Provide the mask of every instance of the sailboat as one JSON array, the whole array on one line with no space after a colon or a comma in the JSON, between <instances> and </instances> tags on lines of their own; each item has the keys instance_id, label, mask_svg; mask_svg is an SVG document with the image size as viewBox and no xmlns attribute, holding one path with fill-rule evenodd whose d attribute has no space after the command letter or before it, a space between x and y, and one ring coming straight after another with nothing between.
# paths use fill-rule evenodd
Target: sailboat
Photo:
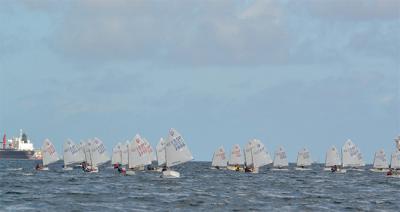
<instances>
[{"instance_id":1,"label":"sailboat","mask_svg":"<svg viewBox=\"0 0 400 212\"><path fill-rule=\"evenodd\" d=\"M288 171L288 166L289 166L285 150L284 151L283 147L279 147L275 152L274 158L273 165L274 168L272 170L284 171Z\"/></svg>"},{"instance_id":2,"label":"sailboat","mask_svg":"<svg viewBox=\"0 0 400 212\"><path fill-rule=\"evenodd\" d=\"M272 163L272 160L270 156L265 149L264 145L261 141L257 139L253 139L248 142L245 149L245 153L246 167L245 171L247 172L258 173L260 167L267 165Z\"/></svg>"},{"instance_id":3,"label":"sailboat","mask_svg":"<svg viewBox=\"0 0 400 212\"><path fill-rule=\"evenodd\" d=\"M333 146L329 149L328 150L326 154L325 165L324 171L332 171L332 167L336 167L336 173L344 173L347 171L339 168L341 166L341 162L339 153L336 147L334 146Z\"/></svg>"},{"instance_id":4,"label":"sailboat","mask_svg":"<svg viewBox=\"0 0 400 212\"><path fill-rule=\"evenodd\" d=\"M113 149L112 158L111 160L112 166L113 164L115 168L118 165L122 165L122 145L119 141L119 143L117 143L115 147Z\"/></svg>"},{"instance_id":5,"label":"sailboat","mask_svg":"<svg viewBox=\"0 0 400 212\"><path fill-rule=\"evenodd\" d=\"M170 168L177 165L193 160L193 157L185 142L183 138L179 132L172 128L169 131L168 139L165 146L165 152L166 170L163 171L161 177L166 178L178 178L180 177L180 173L169 169Z\"/></svg>"},{"instance_id":6,"label":"sailboat","mask_svg":"<svg viewBox=\"0 0 400 212\"><path fill-rule=\"evenodd\" d=\"M100 139L96 138L95 138L87 143L87 147L89 151L89 158L90 160L88 169L85 171L95 173L99 171L98 167L103 164L104 164L110 160L109 156L108 156L105 148L102 141Z\"/></svg>"},{"instance_id":7,"label":"sailboat","mask_svg":"<svg viewBox=\"0 0 400 212\"><path fill-rule=\"evenodd\" d=\"M83 153L79 144L75 144L72 140L68 139L68 140L64 142L63 149L64 154L63 157L64 161L64 165L63 170L67 171L69 170L73 170L73 167L72 169L71 165L76 164L78 164L84 161L85 161L84 151Z\"/></svg>"},{"instance_id":8,"label":"sailboat","mask_svg":"<svg viewBox=\"0 0 400 212\"><path fill-rule=\"evenodd\" d=\"M381 150L377 151L374 156L373 167L370 171L377 172L387 172L389 167L388 165L388 161L387 161L385 152L382 148Z\"/></svg>"},{"instance_id":9,"label":"sailboat","mask_svg":"<svg viewBox=\"0 0 400 212\"><path fill-rule=\"evenodd\" d=\"M393 169L398 170L400 169L400 150L396 150L392 153L391 158L391 163L390 167Z\"/></svg>"},{"instance_id":10,"label":"sailboat","mask_svg":"<svg viewBox=\"0 0 400 212\"><path fill-rule=\"evenodd\" d=\"M127 140L125 144L121 144L121 165L124 166L128 165L128 157L129 157L128 153L130 152L128 152L129 140L128 142Z\"/></svg>"},{"instance_id":11,"label":"sailboat","mask_svg":"<svg viewBox=\"0 0 400 212\"><path fill-rule=\"evenodd\" d=\"M166 164L165 157L165 142L163 138L160 138L160 140L156 147L157 157L157 163L158 167L157 171L161 172L162 171L162 167Z\"/></svg>"},{"instance_id":12,"label":"sailboat","mask_svg":"<svg viewBox=\"0 0 400 212\"><path fill-rule=\"evenodd\" d=\"M310 155L309 150L305 148L303 148L298 152L297 161L297 168L296 166L295 170L313 170L310 167L312 163L312 161Z\"/></svg>"},{"instance_id":13,"label":"sailboat","mask_svg":"<svg viewBox=\"0 0 400 212\"><path fill-rule=\"evenodd\" d=\"M56 162L60 159L59 158L54 146L50 140L49 139L45 139L43 143L42 150L42 157L43 167L36 167L37 170L49 170L48 167L48 165Z\"/></svg>"},{"instance_id":14,"label":"sailboat","mask_svg":"<svg viewBox=\"0 0 400 212\"><path fill-rule=\"evenodd\" d=\"M152 163L149 159L149 152L147 146L147 144L142 137L138 134L137 134L131 142L130 141L128 154L129 154L128 166L129 170L127 171L127 175L131 175L134 174L134 171L139 170L143 170L143 167Z\"/></svg>"},{"instance_id":15,"label":"sailboat","mask_svg":"<svg viewBox=\"0 0 400 212\"><path fill-rule=\"evenodd\" d=\"M146 145L146 149L148 157L148 159L150 162L149 166L148 164L147 166L147 170L151 170L151 171L155 170L155 169L152 164L153 164L153 161L157 161L157 158L155 152L152 147L150 143L147 139L143 137L143 141L144 141Z\"/></svg>"},{"instance_id":16,"label":"sailboat","mask_svg":"<svg viewBox=\"0 0 400 212\"><path fill-rule=\"evenodd\" d=\"M362 155L360 151L356 145L349 139L345 142L345 143L342 148L342 166L343 168L347 168L351 170L356 170L361 171L363 170L362 167L365 166Z\"/></svg>"},{"instance_id":17,"label":"sailboat","mask_svg":"<svg viewBox=\"0 0 400 212\"><path fill-rule=\"evenodd\" d=\"M244 171L244 169L240 166L243 166L244 162L244 160L243 156L241 152L241 148L240 148L239 144L235 144L232 148L230 158L228 162L227 170L240 171Z\"/></svg>"},{"instance_id":18,"label":"sailboat","mask_svg":"<svg viewBox=\"0 0 400 212\"><path fill-rule=\"evenodd\" d=\"M227 160L223 146L221 146L214 152L212 160L212 164L211 165L213 169L222 169L226 168L227 164Z\"/></svg>"}]
</instances>

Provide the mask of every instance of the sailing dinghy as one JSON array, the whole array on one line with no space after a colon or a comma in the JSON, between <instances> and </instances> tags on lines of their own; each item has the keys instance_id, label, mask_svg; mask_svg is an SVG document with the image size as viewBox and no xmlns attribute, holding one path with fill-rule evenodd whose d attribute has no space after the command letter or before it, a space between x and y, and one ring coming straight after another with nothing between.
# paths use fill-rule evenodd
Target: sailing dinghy
<instances>
[{"instance_id":1,"label":"sailing dinghy","mask_svg":"<svg viewBox=\"0 0 400 212\"><path fill-rule=\"evenodd\" d=\"M163 138L160 138L160 140L156 147L157 157L157 164L158 166L157 171L162 172L163 167L166 165L165 156L165 142Z\"/></svg>"},{"instance_id":2,"label":"sailing dinghy","mask_svg":"<svg viewBox=\"0 0 400 212\"><path fill-rule=\"evenodd\" d=\"M45 139L43 143L42 150L42 160L43 166L37 166L36 169L45 171L49 170L47 166L58 161L59 159L58 155L53 144L52 143L49 139Z\"/></svg>"},{"instance_id":3,"label":"sailing dinghy","mask_svg":"<svg viewBox=\"0 0 400 212\"><path fill-rule=\"evenodd\" d=\"M276 151L275 150L273 165L274 168L271 170L280 171L288 171L288 166L289 166L286 153L282 146L281 148L280 146Z\"/></svg>"},{"instance_id":4,"label":"sailing dinghy","mask_svg":"<svg viewBox=\"0 0 400 212\"><path fill-rule=\"evenodd\" d=\"M297 161L297 168L296 166L295 170L305 171L308 170L312 170L311 167L312 161L308 149L304 148L298 152Z\"/></svg>"},{"instance_id":5,"label":"sailing dinghy","mask_svg":"<svg viewBox=\"0 0 400 212\"><path fill-rule=\"evenodd\" d=\"M120 142L116 144L113 149L111 160L111 164L113 167L115 169L121 165L122 163L122 145Z\"/></svg>"},{"instance_id":6,"label":"sailing dinghy","mask_svg":"<svg viewBox=\"0 0 400 212\"><path fill-rule=\"evenodd\" d=\"M213 169L225 169L227 165L227 160L223 146L221 146L214 152L212 160L212 164L211 165Z\"/></svg>"},{"instance_id":7,"label":"sailing dinghy","mask_svg":"<svg viewBox=\"0 0 400 212\"><path fill-rule=\"evenodd\" d=\"M66 171L73 170L72 165L81 163L85 161L85 158L84 153L81 149L81 147L79 144L75 144L72 140L68 139L68 140L64 142L63 149L64 154L63 155L64 165L63 170Z\"/></svg>"},{"instance_id":8,"label":"sailing dinghy","mask_svg":"<svg viewBox=\"0 0 400 212\"><path fill-rule=\"evenodd\" d=\"M230 158L228 162L227 170L240 171L244 171L244 169L240 166L243 166L244 162L244 160L243 155L242 155L240 146L237 144L235 144L232 148Z\"/></svg>"},{"instance_id":9,"label":"sailing dinghy","mask_svg":"<svg viewBox=\"0 0 400 212\"><path fill-rule=\"evenodd\" d=\"M87 145L90 160L89 165L86 170L86 172L95 173L99 171L98 167L103 164L104 164L110 160L103 143L100 139L96 138L94 138L94 139L88 142Z\"/></svg>"},{"instance_id":10,"label":"sailing dinghy","mask_svg":"<svg viewBox=\"0 0 400 212\"><path fill-rule=\"evenodd\" d=\"M388 164L388 160L387 162L385 151L382 149L376 152L375 153L374 157L373 168L369 170L373 172L387 172L389 167Z\"/></svg>"},{"instance_id":11,"label":"sailing dinghy","mask_svg":"<svg viewBox=\"0 0 400 212\"><path fill-rule=\"evenodd\" d=\"M245 155L246 165L245 172L258 173L260 167L267 165L272 163L272 160L270 156L265 149L264 145L261 141L257 139L253 139L247 143L245 150Z\"/></svg>"},{"instance_id":12,"label":"sailing dinghy","mask_svg":"<svg viewBox=\"0 0 400 212\"><path fill-rule=\"evenodd\" d=\"M392 153L391 158L391 163L389 171L387 173L386 177L391 177L400 178L400 150L396 150Z\"/></svg>"},{"instance_id":13,"label":"sailing dinghy","mask_svg":"<svg viewBox=\"0 0 400 212\"><path fill-rule=\"evenodd\" d=\"M349 139L345 142L345 143L342 148L342 166L343 168L347 168L349 170L363 171L363 167L365 166L362 155L358 147Z\"/></svg>"},{"instance_id":14,"label":"sailing dinghy","mask_svg":"<svg viewBox=\"0 0 400 212\"><path fill-rule=\"evenodd\" d=\"M340 169L341 165L341 162L339 153L336 147L334 146L332 146L327 152L326 154L325 165L324 171L329 171L337 173L345 173L346 171L347 170Z\"/></svg>"},{"instance_id":15,"label":"sailing dinghy","mask_svg":"<svg viewBox=\"0 0 400 212\"><path fill-rule=\"evenodd\" d=\"M180 173L169 169L170 168L177 165L193 160L193 157L185 142L183 138L179 132L172 128L171 128L169 132L168 139L165 145L165 152L166 170L163 170L161 177L164 178L178 178L180 177Z\"/></svg>"},{"instance_id":16,"label":"sailing dinghy","mask_svg":"<svg viewBox=\"0 0 400 212\"><path fill-rule=\"evenodd\" d=\"M149 155L148 146L145 140L144 140L138 133L130 143L129 145L129 149L128 153L129 155L128 168L129 168L126 173L128 175L134 175L135 171L142 170L144 166L151 164L151 161Z\"/></svg>"}]
</instances>

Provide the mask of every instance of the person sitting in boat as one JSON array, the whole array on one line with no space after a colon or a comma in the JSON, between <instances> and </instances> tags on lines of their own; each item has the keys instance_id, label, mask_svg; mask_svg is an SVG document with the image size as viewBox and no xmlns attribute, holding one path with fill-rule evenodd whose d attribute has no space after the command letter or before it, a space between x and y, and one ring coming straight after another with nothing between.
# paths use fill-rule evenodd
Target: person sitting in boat
<instances>
[{"instance_id":1,"label":"person sitting in boat","mask_svg":"<svg viewBox=\"0 0 400 212\"><path fill-rule=\"evenodd\" d=\"M42 170L43 169L43 165L41 164L36 164L36 165L35 169L38 170Z\"/></svg>"},{"instance_id":2,"label":"person sitting in boat","mask_svg":"<svg viewBox=\"0 0 400 212\"><path fill-rule=\"evenodd\" d=\"M119 163L115 163L117 164L114 164L114 169L118 169L120 167Z\"/></svg>"},{"instance_id":3,"label":"person sitting in boat","mask_svg":"<svg viewBox=\"0 0 400 212\"><path fill-rule=\"evenodd\" d=\"M251 167L246 166L244 170L246 171L244 172L252 172L253 171Z\"/></svg>"},{"instance_id":4,"label":"person sitting in boat","mask_svg":"<svg viewBox=\"0 0 400 212\"><path fill-rule=\"evenodd\" d=\"M337 165L333 165L335 166L332 166L331 170L332 172L336 172L338 168L337 169Z\"/></svg>"},{"instance_id":5,"label":"person sitting in boat","mask_svg":"<svg viewBox=\"0 0 400 212\"><path fill-rule=\"evenodd\" d=\"M388 172L385 174L388 176L392 176L393 174L393 170L391 167Z\"/></svg>"},{"instance_id":6,"label":"person sitting in boat","mask_svg":"<svg viewBox=\"0 0 400 212\"><path fill-rule=\"evenodd\" d=\"M163 166L162 171L167 171L167 167L165 166Z\"/></svg>"},{"instance_id":7,"label":"person sitting in boat","mask_svg":"<svg viewBox=\"0 0 400 212\"><path fill-rule=\"evenodd\" d=\"M235 171L240 171L240 167L237 163L235 166Z\"/></svg>"},{"instance_id":8,"label":"person sitting in boat","mask_svg":"<svg viewBox=\"0 0 400 212\"><path fill-rule=\"evenodd\" d=\"M87 166L86 162L82 162L81 165L83 171L85 171Z\"/></svg>"},{"instance_id":9,"label":"person sitting in boat","mask_svg":"<svg viewBox=\"0 0 400 212\"><path fill-rule=\"evenodd\" d=\"M306 166L301 166L302 169L306 168L304 167Z\"/></svg>"},{"instance_id":10,"label":"person sitting in boat","mask_svg":"<svg viewBox=\"0 0 400 212\"><path fill-rule=\"evenodd\" d=\"M216 169L220 169L220 167L219 166L215 166Z\"/></svg>"},{"instance_id":11,"label":"person sitting in boat","mask_svg":"<svg viewBox=\"0 0 400 212\"><path fill-rule=\"evenodd\" d=\"M155 167L152 165L148 165L147 168L147 170L155 170Z\"/></svg>"}]
</instances>

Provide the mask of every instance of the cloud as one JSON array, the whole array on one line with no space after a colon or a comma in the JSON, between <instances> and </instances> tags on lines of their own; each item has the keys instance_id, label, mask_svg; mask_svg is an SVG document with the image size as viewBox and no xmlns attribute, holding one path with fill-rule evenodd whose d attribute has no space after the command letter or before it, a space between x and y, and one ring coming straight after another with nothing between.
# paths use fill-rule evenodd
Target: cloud
<instances>
[{"instance_id":1,"label":"cloud","mask_svg":"<svg viewBox=\"0 0 400 212\"><path fill-rule=\"evenodd\" d=\"M272 1L254 1L248 5L235 3L230 1L170 1L166 2L150 1L101 1L85 1L69 2L64 9L58 9L63 15L62 21L57 22L56 29L50 44L57 52L75 60L97 61L112 60L151 61L157 60L167 64L211 65L248 64L280 63L284 61L288 52L290 40L284 26L284 18L281 5ZM29 1L30 8L46 11L53 6L32 6L33 2Z\"/></svg>"},{"instance_id":2,"label":"cloud","mask_svg":"<svg viewBox=\"0 0 400 212\"><path fill-rule=\"evenodd\" d=\"M300 2L305 5L309 12L315 17L326 19L333 21L384 21L386 20L399 21L400 15L400 1L396 0L352 0L348 1L342 0L327 0L323 1L315 0L308 0L307 3Z\"/></svg>"}]
</instances>

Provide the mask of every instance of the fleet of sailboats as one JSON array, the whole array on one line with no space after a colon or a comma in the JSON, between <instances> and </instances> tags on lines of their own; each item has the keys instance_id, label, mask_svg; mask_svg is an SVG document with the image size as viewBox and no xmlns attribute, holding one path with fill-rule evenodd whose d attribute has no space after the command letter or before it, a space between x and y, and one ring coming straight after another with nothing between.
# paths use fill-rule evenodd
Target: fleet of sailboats
<instances>
[{"instance_id":1,"label":"fleet of sailboats","mask_svg":"<svg viewBox=\"0 0 400 212\"><path fill-rule=\"evenodd\" d=\"M161 178L180 178L180 173L171 167L191 161L193 157L181 134L176 129L170 128L166 141L161 137L154 150L149 141L138 134L130 141L124 143L118 142L114 147L112 152L111 163L116 167L126 166L123 170L126 175L134 175L135 171L150 170L154 170L152 165L156 163L158 167L158 171L162 172ZM259 139L251 139L246 144L242 150L239 144L233 145L228 159L225 150L223 146L218 147L213 154L211 165L212 169L224 169L254 173L258 173L261 167L272 164L271 170L288 170L289 165L286 152L283 147L279 147L274 153L274 158L272 159L264 144ZM75 144L71 139L66 140L63 145L63 171L73 170L74 165L81 164L86 172L98 172L100 166L110 161L103 143L100 139L96 138ZM325 164L324 170L339 173L344 173L348 170L363 170L365 164L360 150L349 138L342 147L340 153L335 146L330 147L326 153ZM400 170L400 149L392 152L389 165L384 149L381 149L375 152L374 159L371 171L376 172L388 172L392 176L392 170ZM60 160L53 144L49 139L45 139L42 148L42 165L35 168L38 170L48 170L49 165ZM295 170L303 171L306 170L311 170L312 162L310 152L307 148L303 148L298 152ZM398 176L397 171L394 175Z\"/></svg>"}]
</instances>

